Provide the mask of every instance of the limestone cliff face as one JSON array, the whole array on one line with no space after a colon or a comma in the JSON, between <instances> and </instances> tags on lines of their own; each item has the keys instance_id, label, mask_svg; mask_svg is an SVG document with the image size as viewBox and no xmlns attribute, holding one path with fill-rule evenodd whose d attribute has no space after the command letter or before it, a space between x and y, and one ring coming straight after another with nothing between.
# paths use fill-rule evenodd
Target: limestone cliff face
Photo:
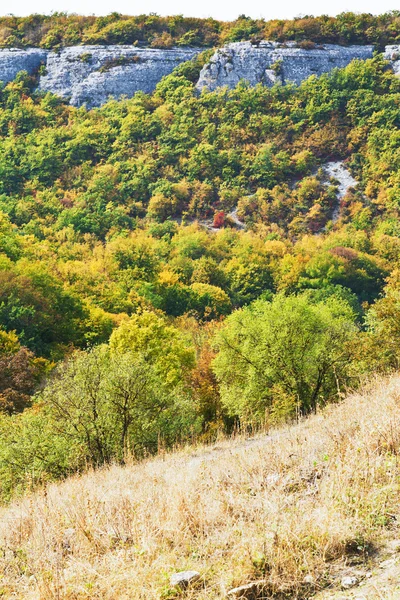
<instances>
[{"instance_id":1,"label":"limestone cliff face","mask_svg":"<svg viewBox=\"0 0 400 600\"><path fill-rule=\"evenodd\" d=\"M373 56L373 46L355 46L345 47L327 44L322 46L310 49L297 48L295 43L280 44L272 42L262 42L258 45L254 45L249 42L239 42L230 44L216 51L208 64L202 69L197 87L200 91L205 87L211 91L223 86L234 88L240 80L246 80L253 86L260 83L269 87L278 82L285 84L291 82L298 84L312 75L319 75L328 72L337 67L342 68L349 64L353 59L360 59L364 60Z\"/></svg>"},{"instance_id":2,"label":"limestone cliff face","mask_svg":"<svg viewBox=\"0 0 400 600\"><path fill-rule=\"evenodd\" d=\"M27 50L17 49L0 49L0 81L6 83L15 79L17 73L24 70L31 74L37 71L41 65L46 63L47 59L48 51L35 48L25 49Z\"/></svg>"},{"instance_id":3,"label":"limestone cliff face","mask_svg":"<svg viewBox=\"0 0 400 600\"><path fill-rule=\"evenodd\" d=\"M391 46L386 46L384 56L385 59L391 61L393 70L396 75L400 75L400 45L389 45Z\"/></svg>"},{"instance_id":4,"label":"limestone cliff face","mask_svg":"<svg viewBox=\"0 0 400 600\"><path fill-rule=\"evenodd\" d=\"M0 81L11 82L19 71L24 70L31 74L37 73L40 66L39 89L57 94L75 106L85 105L90 108L104 104L110 96L118 99L122 96L132 97L137 91L152 92L159 81L181 63L191 59L202 50L190 48L154 49L112 45L108 46L80 46L68 47L56 52L36 48L26 49L0 49ZM242 78L252 85L260 83L269 87L278 82L284 84L290 82L299 84L313 74L318 76L336 67L343 68L354 59L364 60L372 57L373 46L357 46L343 47L335 45L325 45L308 49L297 48L295 43L280 44L272 42L263 42L257 45L247 42L231 43L217 50L209 62L202 70L197 86L198 91L206 87L211 91L222 86L235 87ZM384 56L392 62L394 71L400 74L400 46L387 46Z\"/></svg>"},{"instance_id":5,"label":"limestone cliff face","mask_svg":"<svg viewBox=\"0 0 400 600\"><path fill-rule=\"evenodd\" d=\"M136 48L135 46L75 46L66 48L58 52L48 51L35 48L27 49L0 49L0 81L6 83L13 80L18 72L24 70L31 74L36 73L42 64L44 72L39 77L39 89L57 94L77 107L85 104L89 108L104 104L110 96L117 98L125 95L131 98L137 91L152 92L163 76L170 74L176 66L194 57L201 50L190 48L165 50Z\"/></svg>"},{"instance_id":6,"label":"limestone cliff face","mask_svg":"<svg viewBox=\"0 0 400 600\"><path fill-rule=\"evenodd\" d=\"M40 77L39 88L45 91L49 91L69 100L72 105L79 106L85 104L89 108L101 105L111 96L118 98L125 95L131 97L138 91L149 93L153 91L162 77L171 73L173 69L181 63L194 57L201 50L191 49L173 49L169 50L147 49L140 49L133 46L77 46L65 48L58 53L50 52L47 58L46 75Z\"/></svg>"}]
</instances>

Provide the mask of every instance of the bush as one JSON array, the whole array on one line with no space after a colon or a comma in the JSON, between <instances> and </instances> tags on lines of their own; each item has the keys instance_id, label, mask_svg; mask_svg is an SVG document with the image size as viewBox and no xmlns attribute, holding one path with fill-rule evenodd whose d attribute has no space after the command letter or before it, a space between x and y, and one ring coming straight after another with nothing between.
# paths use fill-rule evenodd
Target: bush
<instances>
[{"instance_id":1,"label":"bush","mask_svg":"<svg viewBox=\"0 0 400 600\"><path fill-rule=\"evenodd\" d=\"M167 443L171 441L171 435L175 423L183 418L177 410L176 399L154 368L142 355L128 352L124 353L110 353L108 346L100 346L86 353L79 353L58 368L57 373L42 394L42 399L49 408L57 424L58 435L67 439L81 451L85 460L94 465L108 463L114 460L121 462L129 452L138 457L157 450L159 439L166 438Z\"/></svg>"},{"instance_id":2,"label":"bush","mask_svg":"<svg viewBox=\"0 0 400 600\"><path fill-rule=\"evenodd\" d=\"M0 354L0 410L10 414L23 411L31 402L31 397L35 391L40 380L48 369L49 365L48 361L36 358L34 354L26 348L23 347L11 353L5 354Z\"/></svg>"},{"instance_id":3,"label":"bush","mask_svg":"<svg viewBox=\"0 0 400 600\"><path fill-rule=\"evenodd\" d=\"M123 463L127 456L138 458L157 451L160 443L165 447L200 432L201 424L182 386L168 384L153 365L142 354L133 352L111 352L108 346L103 345L86 352L78 352L65 362L60 364L32 407L21 414L8 417L0 412L0 497L7 498L17 492L67 475L90 466L98 466L114 462Z\"/></svg>"},{"instance_id":4,"label":"bush","mask_svg":"<svg viewBox=\"0 0 400 600\"><path fill-rule=\"evenodd\" d=\"M260 300L228 317L225 325L215 338L218 354L214 362L214 369L221 386L222 401L229 413L240 418L244 422L261 422L272 410L276 415L281 409L284 416L309 413L328 402L340 399L343 390L351 381L353 357L350 344L354 339L357 329L354 323L353 313L348 304L333 297L322 303L310 304L306 297L277 295L271 303Z\"/></svg>"}]
</instances>

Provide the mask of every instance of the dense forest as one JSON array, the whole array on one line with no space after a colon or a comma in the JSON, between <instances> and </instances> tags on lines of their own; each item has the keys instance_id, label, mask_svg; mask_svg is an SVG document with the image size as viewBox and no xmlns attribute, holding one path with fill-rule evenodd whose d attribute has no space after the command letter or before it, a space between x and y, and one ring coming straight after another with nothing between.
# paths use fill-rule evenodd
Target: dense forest
<instances>
[{"instance_id":1,"label":"dense forest","mask_svg":"<svg viewBox=\"0 0 400 600\"><path fill-rule=\"evenodd\" d=\"M34 14L28 17L18 17L12 16L0 17L0 47L15 47L38 46L50 49L79 44L128 44L149 45L156 48L168 48L175 45L182 46L212 47L231 42L250 40L256 43L265 39L283 42L290 40L301 42L348 44L373 44L379 49L385 45L400 42L400 11L393 11L379 16L369 14L343 13L334 18L326 15L317 17L309 16L299 17L292 20L276 20L266 21L262 19L253 20L245 15L240 15L236 21L222 22L212 19L186 18L182 16L162 17L155 14L135 16L125 16L115 13L103 17L71 15L63 13L54 13L50 16Z\"/></svg>"},{"instance_id":2,"label":"dense forest","mask_svg":"<svg viewBox=\"0 0 400 600\"><path fill-rule=\"evenodd\" d=\"M302 416L338 399L372 372L397 369L400 346L400 140L399 125L400 83L380 55L304 82L301 86L247 87L196 94L194 86L205 55L182 65L161 81L152 96L139 93L131 100L111 101L99 109L73 108L51 94L34 91L34 80L23 73L0 90L0 487L2 498L87 467L137 457L191 439L212 440L220 432L257 427ZM132 41L133 37L112 37L113 26L145 22L140 19L55 17L3 18L2 29L25 43ZM324 24L352 23L366 42L382 31L396 39L400 18L394 14L379 17L342 17L303 20L303 25L315 23L317 40ZM337 204L338 181L325 175L324 164L342 160L358 182ZM299 21L262 24L278 37L292 34ZM215 27L216 36L205 45L228 36L228 27L209 20L198 30L204 33ZM164 31L171 30L171 20L148 17ZM230 30L252 22L241 18ZM188 30L193 30L192 20L180 20ZM26 38L37 24L37 39ZM334 28L331 41L340 41Z\"/></svg>"}]
</instances>

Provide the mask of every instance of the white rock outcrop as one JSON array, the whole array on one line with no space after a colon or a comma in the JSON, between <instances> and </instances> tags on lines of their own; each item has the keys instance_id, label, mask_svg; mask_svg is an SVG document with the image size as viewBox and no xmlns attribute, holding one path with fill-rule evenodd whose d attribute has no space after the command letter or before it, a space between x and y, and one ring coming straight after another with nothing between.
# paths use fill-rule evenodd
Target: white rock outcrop
<instances>
[{"instance_id":1,"label":"white rock outcrop","mask_svg":"<svg viewBox=\"0 0 400 600\"><path fill-rule=\"evenodd\" d=\"M39 89L51 92L69 100L74 106L80 106L84 104L89 108L102 105L111 95L117 99L123 96L132 97L138 90L149 94L154 90L158 82L166 75L170 74L176 66L194 57L200 50L191 48L166 50L137 48L133 46L78 46L68 47L58 52L50 52L47 57L46 74L40 77Z\"/></svg>"},{"instance_id":2,"label":"white rock outcrop","mask_svg":"<svg viewBox=\"0 0 400 600\"><path fill-rule=\"evenodd\" d=\"M197 86L198 91L206 87L211 91L224 86L234 88L240 80L245 80L252 86L260 83L269 87L278 82L284 84L289 82L299 84L312 75L321 75L335 68L343 68L355 59L365 60L373 57L373 46L352 46L346 47L327 44L309 49L303 49L292 42L285 44L264 41L256 46L250 42L242 42L232 43L216 51L208 64L203 67Z\"/></svg>"},{"instance_id":3,"label":"white rock outcrop","mask_svg":"<svg viewBox=\"0 0 400 600\"><path fill-rule=\"evenodd\" d=\"M114 45L67 47L58 51L50 51L37 48L19 49L0 49L0 81L6 83L13 80L19 71L25 70L30 74L39 74L39 89L56 94L76 106L85 105L89 108L100 106L111 96L117 99L123 96L132 97L138 90L151 94L159 81L181 63L190 60L202 50L197 48L156 49ZM305 49L292 42L284 44L265 41L256 45L249 42L231 43L217 50L201 72L197 87L199 91L205 88L213 90L223 86L234 88L240 80L246 80L252 86L260 83L270 87L276 83L285 84L291 82L298 84L312 75L318 76L335 68L343 68L355 59L365 60L373 56L373 46L342 46L326 44ZM384 57L391 61L395 72L400 74L400 45L386 47Z\"/></svg>"},{"instance_id":4,"label":"white rock outcrop","mask_svg":"<svg viewBox=\"0 0 400 600\"><path fill-rule=\"evenodd\" d=\"M47 60L48 51L37 48L22 49L12 48L10 49L0 49L0 81L7 83L14 80L17 74L21 71L26 71L30 74L36 73L40 67L40 66L45 64Z\"/></svg>"},{"instance_id":5,"label":"white rock outcrop","mask_svg":"<svg viewBox=\"0 0 400 600\"><path fill-rule=\"evenodd\" d=\"M111 45L109 46L74 46L65 48L59 51L49 51L36 48L20 49L0 49L0 81L7 83L13 80L19 71L27 71L30 75L40 72L38 89L54 93L76 106L85 105L90 108L104 104L111 95L117 99L123 96L132 97L138 90L150 94L162 78L171 73L176 66L194 57L201 50L193 48L156 49Z\"/></svg>"},{"instance_id":6,"label":"white rock outcrop","mask_svg":"<svg viewBox=\"0 0 400 600\"><path fill-rule=\"evenodd\" d=\"M384 58L392 63L393 70L396 75L400 75L400 45L390 45L385 47Z\"/></svg>"}]
</instances>

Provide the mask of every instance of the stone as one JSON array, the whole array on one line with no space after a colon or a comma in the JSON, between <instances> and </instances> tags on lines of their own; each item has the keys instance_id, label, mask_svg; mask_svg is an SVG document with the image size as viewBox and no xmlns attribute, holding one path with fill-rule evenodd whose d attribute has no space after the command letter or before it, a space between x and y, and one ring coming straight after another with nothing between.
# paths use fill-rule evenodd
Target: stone
<instances>
[{"instance_id":1,"label":"stone","mask_svg":"<svg viewBox=\"0 0 400 600\"><path fill-rule=\"evenodd\" d=\"M228 591L227 596L232 599L253 600L257 600L261 591L265 585L265 581L257 581L251 583L240 586L232 589Z\"/></svg>"},{"instance_id":2,"label":"stone","mask_svg":"<svg viewBox=\"0 0 400 600\"><path fill-rule=\"evenodd\" d=\"M335 68L343 68L355 59L365 60L373 57L373 46L353 46L345 47L331 44L327 44L310 49L301 49L294 41L283 44L275 42L264 41L256 45L249 42L235 42L218 49L201 71L197 87L198 91L206 88L211 91L224 86L234 88L240 80L246 80L252 87L260 83L268 87L272 86L276 83L294 83L298 85L312 75L318 76L328 72Z\"/></svg>"},{"instance_id":3,"label":"stone","mask_svg":"<svg viewBox=\"0 0 400 600\"><path fill-rule=\"evenodd\" d=\"M341 579L341 587L344 589L349 589L356 586L358 584L358 580L357 577L353 576L346 576Z\"/></svg>"},{"instance_id":4,"label":"stone","mask_svg":"<svg viewBox=\"0 0 400 600\"><path fill-rule=\"evenodd\" d=\"M170 585L173 587L178 587L184 589L196 582L200 579L200 573L196 571L182 571L184 572L179 572L172 575L170 579Z\"/></svg>"},{"instance_id":5,"label":"stone","mask_svg":"<svg viewBox=\"0 0 400 600\"><path fill-rule=\"evenodd\" d=\"M311 575L309 574L305 576L303 580L303 583L307 585L314 585L315 583L314 577Z\"/></svg>"},{"instance_id":6,"label":"stone","mask_svg":"<svg viewBox=\"0 0 400 600\"><path fill-rule=\"evenodd\" d=\"M384 569L390 568L394 566L396 564L396 560L392 558L393 559L388 559L379 563L379 566Z\"/></svg>"},{"instance_id":7,"label":"stone","mask_svg":"<svg viewBox=\"0 0 400 600\"><path fill-rule=\"evenodd\" d=\"M51 51L38 48L20 48L0 49L0 82L9 83L22 69L32 75L38 74L38 87L41 91L54 93L77 107L85 105L88 109L100 106L111 97L118 99L124 96L129 98L139 91L151 93L163 77L169 74L180 64L193 58L200 52L201 48L179 48L163 49L141 48L131 45L92 45L66 47L58 51ZM343 46L327 44L306 49L300 47L294 42L282 43L263 41L258 44L239 42L229 44L217 50L202 70L196 88L200 91L204 88L211 90L224 86L233 89L241 79L253 86L259 84L270 87L276 84L293 83L297 85L312 75L318 76L337 68L343 68L355 59L365 60L372 57L373 46ZM400 75L400 45L391 45L386 47L384 55L391 63L395 73Z\"/></svg>"},{"instance_id":8,"label":"stone","mask_svg":"<svg viewBox=\"0 0 400 600\"><path fill-rule=\"evenodd\" d=\"M118 99L124 96L131 97L138 91L149 93L153 92L156 86L164 76L170 74L178 65L195 57L202 50L194 48L155 49L147 48L138 48L134 46L110 45L106 46L93 45L89 46L70 46L55 52L37 48L19 49L0 49L0 81L7 83L15 79L17 73L24 70L30 75L39 74L39 89L45 92L52 92L75 106L85 105L89 108L103 105L111 96Z\"/></svg>"},{"instance_id":9,"label":"stone","mask_svg":"<svg viewBox=\"0 0 400 600\"><path fill-rule=\"evenodd\" d=\"M384 58L390 61L392 65L393 70L396 75L400 75L400 45L390 45L385 47Z\"/></svg>"},{"instance_id":10,"label":"stone","mask_svg":"<svg viewBox=\"0 0 400 600\"><path fill-rule=\"evenodd\" d=\"M161 49L139 48L132 46L109 45L111 46L74 46L65 48L58 52L50 52L47 57L46 74L40 77L39 89L52 92L67 100L73 105L78 107L84 105L88 108L99 106L105 103L110 96L118 99L124 96L129 98L139 91L151 93L163 77L169 74L180 64L193 58L201 50L190 48Z\"/></svg>"},{"instance_id":11,"label":"stone","mask_svg":"<svg viewBox=\"0 0 400 600\"><path fill-rule=\"evenodd\" d=\"M49 51L36 48L21 49L15 48L11 48L9 49L0 49L0 81L7 83L14 80L19 71L25 71L30 75L37 73L41 65L45 65Z\"/></svg>"},{"instance_id":12,"label":"stone","mask_svg":"<svg viewBox=\"0 0 400 600\"><path fill-rule=\"evenodd\" d=\"M395 553L396 553L400 552L400 540L398 539L394 539L396 540L391 540L388 544L388 548L390 552Z\"/></svg>"}]
</instances>

